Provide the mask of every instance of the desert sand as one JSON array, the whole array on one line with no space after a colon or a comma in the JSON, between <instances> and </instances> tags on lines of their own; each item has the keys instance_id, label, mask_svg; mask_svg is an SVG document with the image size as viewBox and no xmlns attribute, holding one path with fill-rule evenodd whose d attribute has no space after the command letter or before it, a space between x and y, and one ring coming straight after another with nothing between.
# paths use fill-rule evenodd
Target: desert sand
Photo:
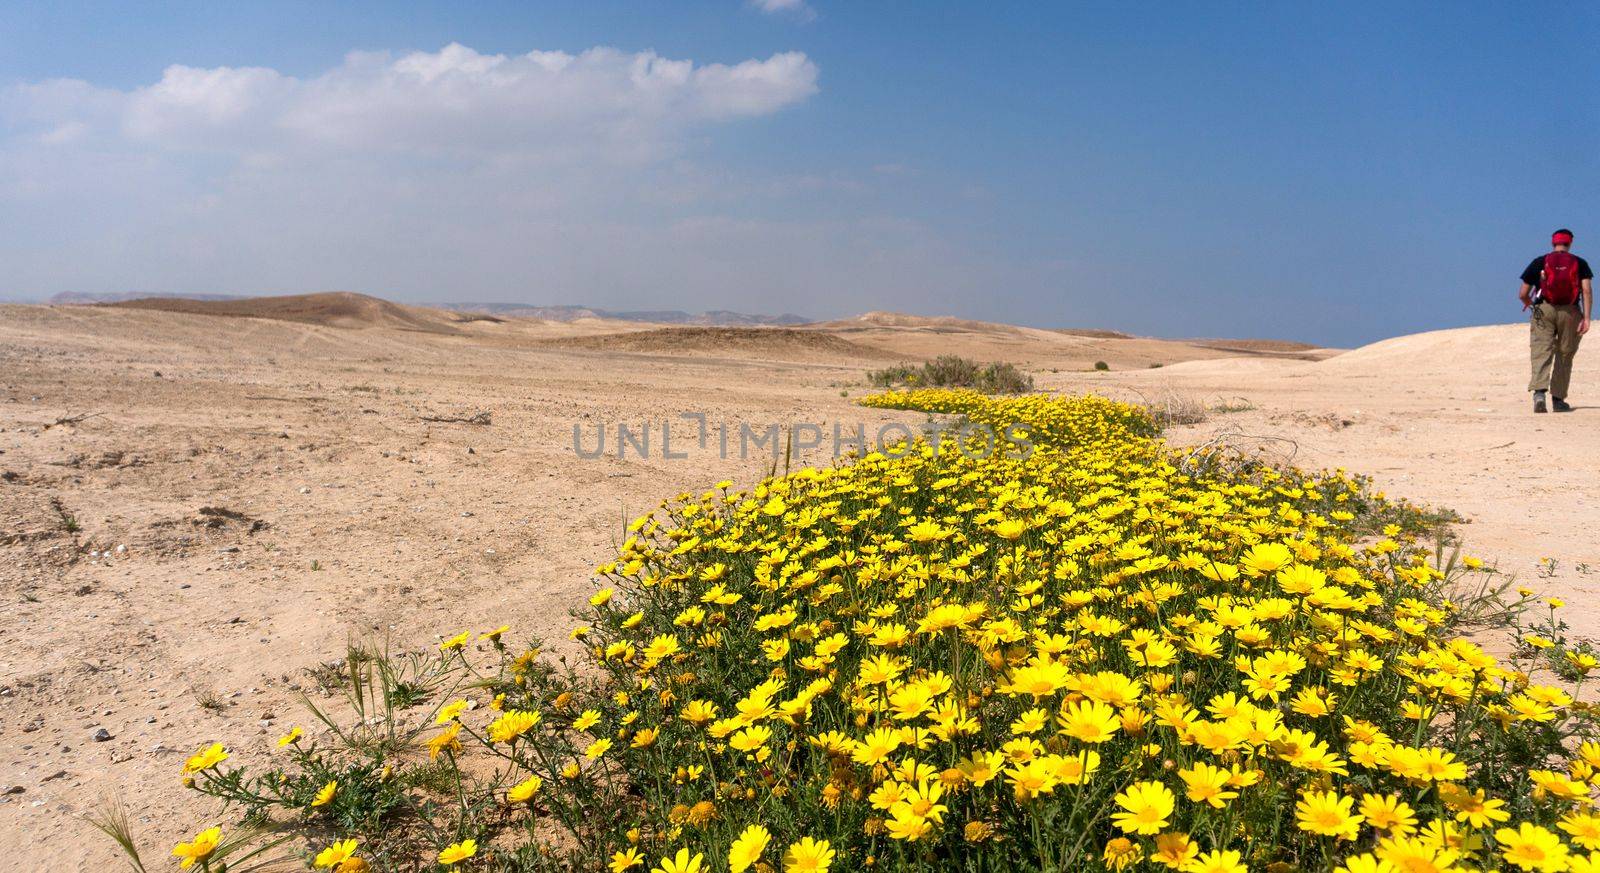
<instances>
[{"instance_id":1,"label":"desert sand","mask_svg":"<svg viewBox=\"0 0 1600 873\"><path fill-rule=\"evenodd\" d=\"M857 408L867 368L949 352L1024 365L1044 391L1097 392L1134 400L1173 396L1214 408L1205 421L1172 429L1170 440L1190 444L1223 436L1310 467L1342 467L1369 475L1388 493L1459 511L1466 550L1567 601L1576 634L1600 637L1600 549L1590 531L1600 519L1599 432L1600 350L1579 353L1573 414L1531 416L1525 391L1526 327L1502 325L1407 336L1342 353L1271 341L1176 341L876 313L850 320L782 329L663 328L623 322L483 318L344 295L320 295L262 305L0 306L0 591L7 601L0 636L0 850L21 868L106 869L116 862L112 845L79 819L110 792L123 799L154 867L176 840L217 819L215 805L178 785L183 757L211 741L258 761L291 725L306 723L295 693L320 693L306 671L339 657L351 638L422 648L460 630L512 625L513 633L565 641L566 613L590 591L590 569L607 559L627 520L670 496L728 479L745 486L780 464L766 450L721 452L717 426L814 423L828 437L792 463L831 461L831 427L918 426L921 416ZM573 444L592 450L598 427L642 429L652 424L651 454L581 458ZM703 413L713 434L703 447L686 413ZM659 423L672 420L674 458L663 458Z\"/></svg>"}]
</instances>

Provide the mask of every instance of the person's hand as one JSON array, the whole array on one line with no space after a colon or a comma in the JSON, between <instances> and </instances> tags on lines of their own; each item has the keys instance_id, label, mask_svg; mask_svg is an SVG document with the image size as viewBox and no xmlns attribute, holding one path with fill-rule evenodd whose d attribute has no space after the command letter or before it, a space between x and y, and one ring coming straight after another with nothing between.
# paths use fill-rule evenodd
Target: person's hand
<instances>
[{"instance_id":1,"label":"person's hand","mask_svg":"<svg viewBox=\"0 0 1600 873\"><path fill-rule=\"evenodd\" d=\"M1523 311L1527 311L1531 305L1531 299L1529 295L1525 294L1518 296L1523 305L1522 307Z\"/></svg>"},{"instance_id":2,"label":"person's hand","mask_svg":"<svg viewBox=\"0 0 1600 873\"><path fill-rule=\"evenodd\" d=\"M1586 334L1590 327L1590 320L1587 318L1583 318L1580 322L1577 328L1577 332L1580 336Z\"/></svg>"}]
</instances>

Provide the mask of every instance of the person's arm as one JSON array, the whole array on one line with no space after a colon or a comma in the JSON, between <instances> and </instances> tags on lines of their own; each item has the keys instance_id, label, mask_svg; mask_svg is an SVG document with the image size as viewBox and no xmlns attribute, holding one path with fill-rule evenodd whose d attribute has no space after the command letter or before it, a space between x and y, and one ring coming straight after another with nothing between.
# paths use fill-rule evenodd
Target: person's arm
<instances>
[{"instance_id":1,"label":"person's arm","mask_svg":"<svg viewBox=\"0 0 1600 873\"><path fill-rule=\"evenodd\" d=\"M1582 317L1577 330L1580 335L1585 334L1589 329L1592 310L1592 286L1593 282L1592 278L1582 280L1581 284L1582 302Z\"/></svg>"},{"instance_id":2,"label":"person's arm","mask_svg":"<svg viewBox=\"0 0 1600 873\"><path fill-rule=\"evenodd\" d=\"M1536 287L1534 283L1539 281L1543 266L1543 256L1532 260L1522 273L1520 277L1522 284L1518 296L1523 305L1523 311L1528 310L1533 304L1532 291Z\"/></svg>"}]
</instances>

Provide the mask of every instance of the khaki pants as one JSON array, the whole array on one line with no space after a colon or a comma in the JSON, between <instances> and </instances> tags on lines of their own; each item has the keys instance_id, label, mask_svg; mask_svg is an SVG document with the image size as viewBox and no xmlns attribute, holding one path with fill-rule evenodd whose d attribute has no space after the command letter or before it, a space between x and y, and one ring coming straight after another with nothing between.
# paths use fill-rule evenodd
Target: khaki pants
<instances>
[{"instance_id":1,"label":"khaki pants","mask_svg":"<svg viewBox=\"0 0 1600 873\"><path fill-rule=\"evenodd\" d=\"M1562 398L1567 396L1573 359L1582 337L1576 332L1582 317L1579 305L1556 306L1548 303L1540 303L1533 307L1530 324L1531 379L1529 385L1529 391L1549 390L1552 396Z\"/></svg>"}]
</instances>

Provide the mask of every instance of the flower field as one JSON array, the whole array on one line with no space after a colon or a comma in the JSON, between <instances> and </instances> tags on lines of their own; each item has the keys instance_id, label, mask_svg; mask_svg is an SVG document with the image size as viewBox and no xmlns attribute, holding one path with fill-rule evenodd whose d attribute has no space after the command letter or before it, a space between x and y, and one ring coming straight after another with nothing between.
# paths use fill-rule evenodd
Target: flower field
<instances>
[{"instance_id":1,"label":"flower field","mask_svg":"<svg viewBox=\"0 0 1600 873\"><path fill-rule=\"evenodd\" d=\"M1486 570L1474 561L1443 565L1398 522L1405 514L1354 478L1241 465L1182 466L1140 409L1096 397L989 398L972 392L928 390L870 396L863 404L954 415L1026 439L973 446L914 444L733 489L679 495L634 523L573 632L587 658L569 667L501 628L451 637L433 654L353 652L346 665L349 718L322 708L280 743L279 758L242 765L221 745L199 751L184 767L185 784L223 799L240 823L202 832L173 852L186 868L239 870L286 857L345 873L370 869L728 871L1267 871L1600 870L1600 819L1590 807L1600 759L1590 707L1574 698L1594 658L1563 646L1552 605L1546 628L1511 629L1521 660L1502 663L1453 633L1463 613L1451 592Z\"/></svg>"}]
</instances>

